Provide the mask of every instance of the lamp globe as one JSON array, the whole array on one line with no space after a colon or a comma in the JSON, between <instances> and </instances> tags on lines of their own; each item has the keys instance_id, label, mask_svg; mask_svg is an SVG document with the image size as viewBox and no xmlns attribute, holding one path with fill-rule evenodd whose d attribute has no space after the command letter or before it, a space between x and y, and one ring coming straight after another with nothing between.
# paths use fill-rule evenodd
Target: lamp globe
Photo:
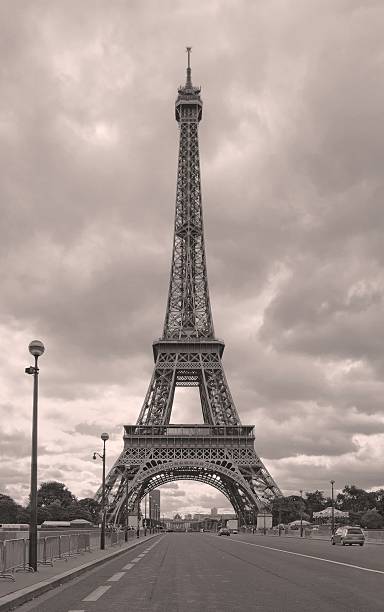
<instances>
[{"instance_id":1,"label":"lamp globe","mask_svg":"<svg viewBox=\"0 0 384 612\"><path fill-rule=\"evenodd\" d=\"M42 355L44 353L45 349L44 344L40 341L38 340L34 340L30 342L29 347L29 351L33 356L38 357Z\"/></svg>"}]
</instances>

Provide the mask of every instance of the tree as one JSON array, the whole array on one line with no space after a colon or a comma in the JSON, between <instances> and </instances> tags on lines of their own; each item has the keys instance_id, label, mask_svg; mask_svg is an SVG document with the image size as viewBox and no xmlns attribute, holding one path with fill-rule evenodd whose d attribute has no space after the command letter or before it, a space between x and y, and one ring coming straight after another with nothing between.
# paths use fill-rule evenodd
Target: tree
<instances>
[{"instance_id":1,"label":"tree","mask_svg":"<svg viewBox=\"0 0 384 612\"><path fill-rule=\"evenodd\" d=\"M280 521L284 523L289 523L300 519L301 513L303 520L309 520L309 516L306 511L306 507L305 500L295 494L291 496L278 498L273 501L272 508L273 523L277 525Z\"/></svg>"},{"instance_id":2,"label":"tree","mask_svg":"<svg viewBox=\"0 0 384 612\"><path fill-rule=\"evenodd\" d=\"M305 492L306 499L305 501L306 505L306 509L312 518L314 512L318 512L324 509L327 505L327 500L324 496L323 491L317 490L313 492Z\"/></svg>"},{"instance_id":3,"label":"tree","mask_svg":"<svg viewBox=\"0 0 384 612\"><path fill-rule=\"evenodd\" d=\"M92 498L83 498L78 501L78 506L80 514L75 518L84 518L94 523L98 523L99 521L101 509L101 504ZM88 518L85 514L81 514L82 511L86 513L91 518Z\"/></svg>"},{"instance_id":4,"label":"tree","mask_svg":"<svg viewBox=\"0 0 384 612\"><path fill-rule=\"evenodd\" d=\"M366 512L370 507L375 505L374 496L363 489L358 488L354 485L345 485L343 491L337 495L337 503L338 507L345 511L349 511L355 513Z\"/></svg>"},{"instance_id":5,"label":"tree","mask_svg":"<svg viewBox=\"0 0 384 612\"><path fill-rule=\"evenodd\" d=\"M17 503L8 495L0 494L0 523L17 523L17 518L19 507Z\"/></svg>"},{"instance_id":6,"label":"tree","mask_svg":"<svg viewBox=\"0 0 384 612\"><path fill-rule=\"evenodd\" d=\"M58 501L62 508L70 507L77 501L75 496L67 488L65 484L57 481L46 481L41 484L37 492L37 503L39 507L47 507ZM51 519L55 521L59 519Z\"/></svg>"},{"instance_id":7,"label":"tree","mask_svg":"<svg viewBox=\"0 0 384 612\"><path fill-rule=\"evenodd\" d=\"M371 509L362 515L361 520L361 525L369 529L381 529L384 525L384 519L382 515L375 509Z\"/></svg>"},{"instance_id":8,"label":"tree","mask_svg":"<svg viewBox=\"0 0 384 612\"><path fill-rule=\"evenodd\" d=\"M59 521L69 521L68 514L68 508L64 507L59 500L55 500L55 501L45 507L44 510L46 510L48 514L48 519L44 520Z\"/></svg>"},{"instance_id":9,"label":"tree","mask_svg":"<svg viewBox=\"0 0 384 612\"><path fill-rule=\"evenodd\" d=\"M44 521L49 520L51 520L49 511L44 507L38 507L37 510L37 523L41 525Z\"/></svg>"},{"instance_id":10,"label":"tree","mask_svg":"<svg viewBox=\"0 0 384 612\"><path fill-rule=\"evenodd\" d=\"M84 519L92 523L93 521L92 515L91 515L89 511L84 508L81 507L77 504L72 507L68 509L69 516L69 520L82 519Z\"/></svg>"},{"instance_id":11,"label":"tree","mask_svg":"<svg viewBox=\"0 0 384 612\"><path fill-rule=\"evenodd\" d=\"M372 507L375 507L378 512L384 517L384 489L382 488L375 491L369 493L369 495L374 497L374 503L372 503Z\"/></svg>"},{"instance_id":12,"label":"tree","mask_svg":"<svg viewBox=\"0 0 384 612\"><path fill-rule=\"evenodd\" d=\"M30 512L28 509L21 507L23 506L18 506L17 518L16 522L20 524L29 524L30 520Z\"/></svg>"}]
</instances>

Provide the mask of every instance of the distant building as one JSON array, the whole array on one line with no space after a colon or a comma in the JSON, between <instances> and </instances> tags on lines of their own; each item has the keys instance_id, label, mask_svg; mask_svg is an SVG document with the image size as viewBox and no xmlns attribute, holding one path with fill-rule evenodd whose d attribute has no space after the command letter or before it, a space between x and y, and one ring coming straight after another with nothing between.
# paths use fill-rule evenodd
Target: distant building
<instances>
[{"instance_id":1,"label":"distant building","mask_svg":"<svg viewBox=\"0 0 384 612\"><path fill-rule=\"evenodd\" d=\"M149 519L155 522L160 520L161 515L160 508L161 508L160 503L160 490L155 488L149 495Z\"/></svg>"},{"instance_id":2,"label":"distant building","mask_svg":"<svg viewBox=\"0 0 384 612\"><path fill-rule=\"evenodd\" d=\"M186 514L184 517L185 520L192 520L192 514Z\"/></svg>"},{"instance_id":3,"label":"distant building","mask_svg":"<svg viewBox=\"0 0 384 612\"><path fill-rule=\"evenodd\" d=\"M210 512L211 516L217 516L218 512L218 509L214 507L212 507Z\"/></svg>"}]
</instances>

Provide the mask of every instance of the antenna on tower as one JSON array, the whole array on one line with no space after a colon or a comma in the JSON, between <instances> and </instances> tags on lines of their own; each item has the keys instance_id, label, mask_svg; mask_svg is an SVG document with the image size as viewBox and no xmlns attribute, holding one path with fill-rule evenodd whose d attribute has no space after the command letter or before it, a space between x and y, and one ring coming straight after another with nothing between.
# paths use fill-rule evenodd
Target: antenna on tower
<instances>
[{"instance_id":1,"label":"antenna on tower","mask_svg":"<svg viewBox=\"0 0 384 612\"><path fill-rule=\"evenodd\" d=\"M187 72L186 87L192 87L191 75L190 58L192 47L186 47L187 55L188 55Z\"/></svg>"}]
</instances>

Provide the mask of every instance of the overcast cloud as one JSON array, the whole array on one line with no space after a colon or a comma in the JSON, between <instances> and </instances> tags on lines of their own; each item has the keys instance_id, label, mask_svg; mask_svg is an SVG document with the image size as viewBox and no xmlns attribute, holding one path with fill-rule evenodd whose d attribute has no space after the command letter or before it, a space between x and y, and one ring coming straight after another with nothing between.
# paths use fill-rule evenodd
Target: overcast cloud
<instances>
[{"instance_id":1,"label":"overcast cloud","mask_svg":"<svg viewBox=\"0 0 384 612\"><path fill-rule=\"evenodd\" d=\"M319 488L328 492L331 477L340 489L347 482L366 488L384 487L384 416L383 233L384 85L383 2L371 0L194 0L119 0L46 1L2 0L0 7L0 147L1 279L0 328L2 339L0 376L1 458L0 490L24 502L29 490L32 379L23 373L30 360L27 347L33 337L44 341L47 353L41 358L39 480L60 479L78 496L93 495L100 482L101 466L92 461L92 451L100 449L100 432L109 431L108 465L122 449L122 425L136 422L153 368L151 342L161 334L165 311L172 241L178 138L173 106L178 87L185 77L185 46L191 44L193 83L203 86L204 114L200 129L204 213L210 290L216 334L227 342L223 363L242 422L256 425L256 449L285 493ZM206 485L180 483L162 488L164 513L229 508L225 497ZM177 391L173 422L202 421L197 395L187 389Z\"/></svg>"}]
</instances>

